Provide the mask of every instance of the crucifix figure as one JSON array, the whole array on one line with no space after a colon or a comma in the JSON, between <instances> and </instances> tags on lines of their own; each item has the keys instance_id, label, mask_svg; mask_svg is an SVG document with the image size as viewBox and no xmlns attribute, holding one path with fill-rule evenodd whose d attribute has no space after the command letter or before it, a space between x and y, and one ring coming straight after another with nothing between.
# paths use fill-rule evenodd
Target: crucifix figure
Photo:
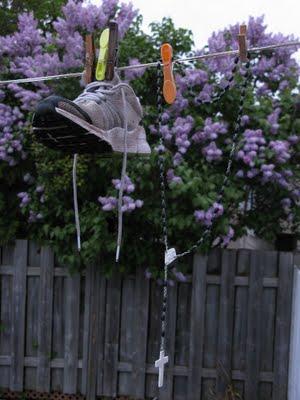
<instances>
[{"instance_id":1,"label":"crucifix figure","mask_svg":"<svg viewBox=\"0 0 300 400\"><path fill-rule=\"evenodd\" d=\"M158 368L159 368L159 373L158 386L159 388L163 386L164 374L164 368L166 363L167 365L168 361L168 356L165 356L165 354L164 350L161 350L159 359L155 361L155 367Z\"/></svg>"}]
</instances>

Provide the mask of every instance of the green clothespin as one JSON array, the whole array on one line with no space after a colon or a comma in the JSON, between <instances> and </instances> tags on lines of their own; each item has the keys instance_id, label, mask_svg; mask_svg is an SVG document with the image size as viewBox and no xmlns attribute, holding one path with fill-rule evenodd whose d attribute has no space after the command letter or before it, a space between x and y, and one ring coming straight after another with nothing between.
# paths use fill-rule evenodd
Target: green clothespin
<instances>
[{"instance_id":1,"label":"green clothespin","mask_svg":"<svg viewBox=\"0 0 300 400\"><path fill-rule=\"evenodd\" d=\"M100 37L99 44L99 53L98 60L96 68L96 78L99 82L105 79L105 74L106 70L108 53L109 35L109 30L107 27L102 33Z\"/></svg>"}]
</instances>

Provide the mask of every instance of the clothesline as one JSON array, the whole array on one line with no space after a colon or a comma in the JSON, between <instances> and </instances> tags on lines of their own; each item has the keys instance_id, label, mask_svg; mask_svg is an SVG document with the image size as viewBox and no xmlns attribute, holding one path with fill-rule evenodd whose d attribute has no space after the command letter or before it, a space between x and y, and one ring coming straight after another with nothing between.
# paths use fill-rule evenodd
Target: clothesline
<instances>
[{"instance_id":1,"label":"clothesline","mask_svg":"<svg viewBox=\"0 0 300 400\"><path fill-rule=\"evenodd\" d=\"M28 83L37 82L60 79L67 78L82 77L83 72L77 72L75 73L70 73L47 76L39 77L24 78L8 80L0 81L0 86L15 83L19 84L24 83ZM173 60L173 64L188 62L207 59L220 57L238 55L240 50L231 50L227 51L211 53ZM289 47L296 47L300 46L300 41L292 41L278 44L259 47L248 49L248 53L253 53L271 50L280 48ZM160 61L155 62L117 67L117 71L123 71L142 68L147 68L156 67Z\"/></svg>"}]
</instances>

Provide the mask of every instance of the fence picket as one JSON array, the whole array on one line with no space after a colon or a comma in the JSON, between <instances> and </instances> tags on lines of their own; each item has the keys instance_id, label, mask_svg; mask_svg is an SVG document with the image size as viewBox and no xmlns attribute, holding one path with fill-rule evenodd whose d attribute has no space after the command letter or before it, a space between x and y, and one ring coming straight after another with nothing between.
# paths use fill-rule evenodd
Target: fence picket
<instances>
[{"instance_id":1,"label":"fence picket","mask_svg":"<svg viewBox=\"0 0 300 400\"><path fill-rule=\"evenodd\" d=\"M15 267L14 271L13 288L12 326L12 346L11 369L11 375L10 390L23 391L24 361L25 335L25 315L26 293L26 274L27 264L28 242L25 240L17 240L15 246L13 263Z\"/></svg>"},{"instance_id":2,"label":"fence picket","mask_svg":"<svg viewBox=\"0 0 300 400\"><path fill-rule=\"evenodd\" d=\"M133 340L134 340L133 346L132 363L133 366L132 371L132 395L136 398L144 398L145 394L146 362L148 323L149 301L149 281L145 277L145 272L143 268L137 268L136 274L135 291L135 313L134 322L139 321L139 323L135 325Z\"/></svg>"},{"instance_id":3,"label":"fence picket","mask_svg":"<svg viewBox=\"0 0 300 400\"><path fill-rule=\"evenodd\" d=\"M261 309L263 286L263 258L261 253L255 251L251 253L250 262L249 292L248 303L247 341L246 364L245 398L245 400L252 400L258 398L259 380L260 355L261 319Z\"/></svg>"},{"instance_id":4,"label":"fence picket","mask_svg":"<svg viewBox=\"0 0 300 400\"><path fill-rule=\"evenodd\" d=\"M63 387L64 393L75 394L77 391L77 381L78 359L78 354L79 324L80 302L80 275L78 274L65 278L65 338L64 367L64 376Z\"/></svg>"},{"instance_id":5,"label":"fence picket","mask_svg":"<svg viewBox=\"0 0 300 400\"><path fill-rule=\"evenodd\" d=\"M50 364L52 356L51 350L52 328L53 295L53 285L54 263L54 255L52 251L49 247L43 247L41 251L40 268L41 270L40 275L39 298L39 315L38 338L37 374L37 391L46 392L50 390Z\"/></svg>"},{"instance_id":6,"label":"fence picket","mask_svg":"<svg viewBox=\"0 0 300 400\"><path fill-rule=\"evenodd\" d=\"M216 369L216 360L220 361L244 400L265 399L281 400L287 398L293 269L293 254L255 251L214 251L208 256L194 255L193 276L188 276L186 283L177 283L169 289L166 341L169 362L165 371L165 387L157 391L157 372L153 364L158 354L160 334L161 287L155 281L145 280L143 268L138 269L135 276L122 277L119 273L107 281L96 265L91 265L80 275L70 276L66 268L54 268L54 257L50 248L42 248L41 254L37 245L18 240L14 247L6 246L0 250L0 320L0 389L8 388L21 391L27 388L45 392L56 390L71 393L81 392L90 400L100 397L132 396L137 399L159 395L160 400L197 400L210 397L216 383L218 394L223 394L229 381L223 380ZM291 354L291 385L297 378L296 360ZM292 335L294 349L297 337Z\"/></svg>"},{"instance_id":7,"label":"fence picket","mask_svg":"<svg viewBox=\"0 0 300 400\"><path fill-rule=\"evenodd\" d=\"M173 399L173 378L174 372L175 350L176 324L177 312L177 282L174 287L170 287L168 291L167 317L166 338L166 351L169 358L169 361L166 367L164 386L160 390L159 395L159 399L164 400Z\"/></svg>"},{"instance_id":8,"label":"fence picket","mask_svg":"<svg viewBox=\"0 0 300 400\"><path fill-rule=\"evenodd\" d=\"M279 258L278 273L279 283L276 306L277 308L275 335L274 358L274 374L273 387L274 391L273 400L279 400L287 398L288 371L289 351L291 316L292 299L293 279L293 256L289 253L279 253Z\"/></svg>"},{"instance_id":9,"label":"fence picket","mask_svg":"<svg viewBox=\"0 0 300 400\"><path fill-rule=\"evenodd\" d=\"M227 377L231 378L231 370L232 342L233 332L234 294L235 290L234 285L236 258L236 252L228 251L224 251L222 255L221 289L220 296L220 302L219 317L217 361L219 365L217 365L217 373L216 390L218 394L224 396L228 385Z\"/></svg>"},{"instance_id":10,"label":"fence picket","mask_svg":"<svg viewBox=\"0 0 300 400\"><path fill-rule=\"evenodd\" d=\"M206 292L206 280L207 256L202 256L197 254L194 258L193 268L192 293L191 316L190 347L189 367L188 376L188 385L187 400L199 400L201 397L201 379L202 371L203 349L204 323L205 304Z\"/></svg>"},{"instance_id":11,"label":"fence picket","mask_svg":"<svg viewBox=\"0 0 300 400\"><path fill-rule=\"evenodd\" d=\"M106 396L117 397L118 371L118 362L119 334L120 312L121 286L121 280L120 275L117 271L112 275L114 276L107 281L107 298L106 321L105 344L104 372L103 381L103 394Z\"/></svg>"}]
</instances>

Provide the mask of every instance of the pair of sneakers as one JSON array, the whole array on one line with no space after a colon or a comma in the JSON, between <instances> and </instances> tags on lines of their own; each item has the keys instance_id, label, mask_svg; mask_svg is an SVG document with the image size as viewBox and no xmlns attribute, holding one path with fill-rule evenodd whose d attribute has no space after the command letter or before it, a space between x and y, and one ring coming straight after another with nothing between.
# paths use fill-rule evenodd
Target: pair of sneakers
<instances>
[{"instance_id":1,"label":"pair of sneakers","mask_svg":"<svg viewBox=\"0 0 300 400\"><path fill-rule=\"evenodd\" d=\"M38 140L47 147L71 153L109 153L114 152L146 155L151 152L146 136L144 128L139 125L142 118L142 110L139 100L130 86L120 80L116 73L112 82L98 81L88 84L82 94L72 101L60 96L53 95L43 100L37 105L33 118L33 130ZM126 141L123 139L126 134Z\"/></svg>"}]
</instances>

